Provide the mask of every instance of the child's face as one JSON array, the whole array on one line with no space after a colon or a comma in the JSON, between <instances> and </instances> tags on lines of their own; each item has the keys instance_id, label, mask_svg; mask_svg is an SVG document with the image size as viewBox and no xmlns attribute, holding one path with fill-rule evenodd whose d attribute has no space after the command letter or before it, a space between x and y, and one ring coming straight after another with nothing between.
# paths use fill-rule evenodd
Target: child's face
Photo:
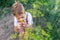
<instances>
[{"instance_id":1,"label":"child's face","mask_svg":"<svg viewBox=\"0 0 60 40\"><path fill-rule=\"evenodd\" d=\"M15 15L17 19L23 18L24 16L24 12L19 12L21 13L14 13L14 17Z\"/></svg>"}]
</instances>

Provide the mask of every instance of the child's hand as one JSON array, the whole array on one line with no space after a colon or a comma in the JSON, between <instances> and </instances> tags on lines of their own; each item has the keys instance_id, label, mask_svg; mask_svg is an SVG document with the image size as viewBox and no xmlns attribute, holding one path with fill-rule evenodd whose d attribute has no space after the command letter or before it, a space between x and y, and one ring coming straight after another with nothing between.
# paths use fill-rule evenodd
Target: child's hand
<instances>
[{"instance_id":1,"label":"child's hand","mask_svg":"<svg viewBox=\"0 0 60 40\"><path fill-rule=\"evenodd\" d=\"M21 23L18 23L17 27L18 27L19 30L21 26Z\"/></svg>"},{"instance_id":2,"label":"child's hand","mask_svg":"<svg viewBox=\"0 0 60 40\"><path fill-rule=\"evenodd\" d=\"M25 27L28 25L26 21L24 21L23 24L24 28Z\"/></svg>"}]
</instances>

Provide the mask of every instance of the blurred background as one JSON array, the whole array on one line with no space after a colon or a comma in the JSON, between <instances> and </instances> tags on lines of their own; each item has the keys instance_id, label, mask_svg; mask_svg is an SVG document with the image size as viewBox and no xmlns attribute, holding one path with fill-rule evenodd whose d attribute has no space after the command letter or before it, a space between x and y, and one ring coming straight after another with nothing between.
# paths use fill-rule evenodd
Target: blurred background
<instances>
[{"instance_id":1,"label":"blurred background","mask_svg":"<svg viewBox=\"0 0 60 40\"><path fill-rule=\"evenodd\" d=\"M24 6L26 11L31 13L33 18L34 24L33 25L34 29L32 31L31 29L31 34L29 34L29 40L60 40L60 0L19 0L19 2L21 2ZM10 36L14 33L13 30L13 16L11 10L11 8L12 4L16 1L14 0L0 0L0 40L16 40L16 39L12 38L16 36ZM9 38L11 37L12 39Z\"/></svg>"}]
</instances>

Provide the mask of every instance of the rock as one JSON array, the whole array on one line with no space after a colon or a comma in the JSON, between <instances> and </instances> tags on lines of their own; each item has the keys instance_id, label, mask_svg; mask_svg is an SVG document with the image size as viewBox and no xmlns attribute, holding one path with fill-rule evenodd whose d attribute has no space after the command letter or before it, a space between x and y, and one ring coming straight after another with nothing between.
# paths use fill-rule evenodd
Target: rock
<instances>
[{"instance_id":1,"label":"rock","mask_svg":"<svg viewBox=\"0 0 60 40\"><path fill-rule=\"evenodd\" d=\"M13 32L13 16L10 14L7 15L1 18L3 19L0 19L0 40L10 40L10 34L14 33Z\"/></svg>"}]
</instances>

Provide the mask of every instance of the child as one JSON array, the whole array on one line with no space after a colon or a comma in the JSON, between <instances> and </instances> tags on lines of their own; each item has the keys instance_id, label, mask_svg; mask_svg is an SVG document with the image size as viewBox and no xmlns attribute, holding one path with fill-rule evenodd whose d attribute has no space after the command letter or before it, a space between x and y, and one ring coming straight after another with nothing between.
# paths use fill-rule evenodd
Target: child
<instances>
[{"instance_id":1,"label":"child","mask_svg":"<svg viewBox=\"0 0 60 40\"><path fill-rule=\"evenodd\" d=\"M14 17L14 31L16 32L20 32L21 35L23 31L24 32L25 32L24 27L30 28L30 27L33 23L32 17L30 13L26 12L22 4L18 2L14 3L12 6L12 10ZM20 37L20 40L22 40L22 37Z\"/></svg>"}]
</instances>

